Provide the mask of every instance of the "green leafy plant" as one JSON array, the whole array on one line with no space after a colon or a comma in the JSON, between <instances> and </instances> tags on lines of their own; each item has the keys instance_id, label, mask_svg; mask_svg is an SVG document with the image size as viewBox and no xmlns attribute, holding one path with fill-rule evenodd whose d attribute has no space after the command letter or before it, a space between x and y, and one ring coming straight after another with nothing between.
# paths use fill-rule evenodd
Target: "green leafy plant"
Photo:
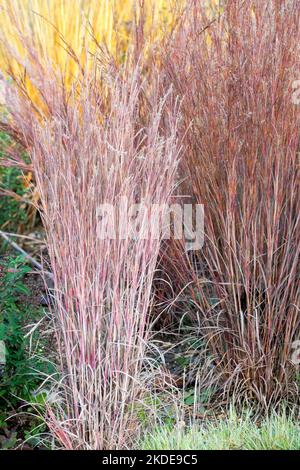
<instances>
[{"instance_id":1,"label":"green leafy plant","mask_svg":"<svg viewBox=\"0 0 300 470\"><path fill-rule=\"evenodd\" d=\"M36 356L31 356L28 352L28 340L24 334L24 326L25 322L37 317L41 313L27 306L26 297L30 295L27 288L24 284L24 275L29 272L29 267L25 263L23 257L17 257L7 261L4 267L2 267L3 274L0 280L0 340L5 346L5 362L0 379L0 400L4 401L14 407L19 398L26 399L30 397L32 391L37 387L41 380L39 375L48 365L41 359ZM19 302L17 298L21 295L25 301Z\"/></svg>"},{"instance_id":2,"label":"green leafy plant","mask_svg":"<svg viewBox=\"0 0 300 470\"><path fill-rule=\"evenodd\" d=\"M12 167L0 167L0 228L12 231L16 231L21 224L25 224L27 218L26 205L24 201L18 200L18 195L21 199L25 194L27 190L24 184L24 180L22 172L20 169ZM0 131L0 160L5 152L5 148L11 143L10 137L6 134ZM4 193L7 191L14 193L17 197L12 197Z\"/></svg>"},{"instance_id":3,"label":"green leafy plant","mask_svg":"<svg viewBox=\"0 0 300 470\"><path fill-rule=\"evenodd\" d=\"M1 195L0 200L0 227L14 231L16 231L20 224L25 224L27 216L26 211L26 206L24 203L13 197L5 195ZM23 184L21 171L15 168L0 168L0 189L8 190L15 193L18 196L22 197L26 191Z\"/></svg>"}]
</instances>

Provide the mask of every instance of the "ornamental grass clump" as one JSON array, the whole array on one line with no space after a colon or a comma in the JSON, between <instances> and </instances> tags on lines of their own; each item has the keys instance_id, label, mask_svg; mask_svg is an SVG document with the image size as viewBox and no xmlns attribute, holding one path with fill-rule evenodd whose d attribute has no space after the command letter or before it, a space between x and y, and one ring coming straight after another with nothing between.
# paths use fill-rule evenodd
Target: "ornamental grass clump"
<instances>
[{"instance_id":1,"label":"ornamental grass clump","mask_svg":"<svg viewBox=\"0 0 300 470\"><path fill-rule=\"evenodd\" d=\"M295 103L295 81L299 79L300 62L299 47L300 41L299 4L298 0L275 0L263 3L259 0L229 1L213 16L208 17L200 2L190 2L189 15L184 18L169 47L164 63L168 76L167 85L173 84L175 92L183 99L182 106L186 151L182 160L187 176L187 184L196 201L205 205L205 243L195 262L198 280L194 285L197 296L193 303L199 313L201 331L206 334L211 353L215 359L216 369L223 376L223 390L268 407L279 402L283 397L297 397L295 366L292 361L294 340L298 340L300 335L299 314L299 252L300 248L299 145L300 106Z\"/></svg>"},{"instance_id":2,"label":"ornamental grass clump","mask_svg":"<svg viewBox=\"0 0 300 470\"><path fill-rule=\"evenodd\" d=\"M149 329L149 312L152 296L152 282L160 246L160 237L119 237L117 228L125 224L125 213L121 211L115 218L116 236L106 231L101 209L107 203L118 209L124 197L129 205L142 203L148 208L153 204L167 204L173 188L179 153L177 134L178 107L175 101L170 109L171 94L159 99L157 83L145 84L139 74L139 69L108 73L105 78L106 95L101 97L98 85L99 71L96 65L93 73L69 93L67 106L65 100L66 89L58 87L53 71L49 69L44 82L40 82L43 94L51 99L53 104L51 118L43 119L32 112L31 100L14 89L10 90L8 101L14 124L18 126L24 140L28 139L28 147L41 200L41 212L45 228L54 283L54 313L62 377L60 392L62 399L59 406L48 407L47 423L58 443L66 449L118 449L130 446L138 431L138 425L133 416L134 405L142 396L145 383L142 372ZM137 220L141 231L147 223L147 212Z\"/></svg>"},{"instance_id":3,"label":"ornamental grass clump","mask_svg":"<svg viewBox=\"0 0 300 470\"><path fill-rule=\"evenodd\" d=\"M50 62L60 69L65 85L69 88L81 74L82 70L90 66L89 58L91 54L99 53L99 45L104 55L111 54L118 63L124 63L128 50L135 46L139 49L152 47L159 43L162 39L175 25L184 5L184 0L77 0L73 2L66 0L0 0L0 71L13 78L28 94L37 107L42 106L36 85L36 77L26 73L29 66L37 61L43 66ZM27 54L30 48L32 53Z\"/></svg>"}]
</instances>

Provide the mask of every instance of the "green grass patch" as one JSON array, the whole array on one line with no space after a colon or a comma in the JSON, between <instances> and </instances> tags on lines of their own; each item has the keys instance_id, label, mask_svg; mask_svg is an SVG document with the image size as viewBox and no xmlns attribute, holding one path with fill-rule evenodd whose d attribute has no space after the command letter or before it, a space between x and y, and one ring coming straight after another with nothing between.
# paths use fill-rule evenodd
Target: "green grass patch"
<instances>
[{"instance_id":1,"label":"green grass patch","mask_svg":"<svg viewBox=\"0 0 300 470\"><path fill-rule=\"evenodd\" d=\"M210 422L189 428L183 428L179 426L175 428L165 427L157 429L151 434L148 434L144 439L141 445L141 449L150 450L236 450L240 449L245 450L300 450L300 428L299 421L293 416L287 416L286 412L278 413L273 413L270 417L263 419L260 423L255 423L253 419L251 411L238 415L232 408L226 418L215 422Z\"/></svg>"}]
</instances>

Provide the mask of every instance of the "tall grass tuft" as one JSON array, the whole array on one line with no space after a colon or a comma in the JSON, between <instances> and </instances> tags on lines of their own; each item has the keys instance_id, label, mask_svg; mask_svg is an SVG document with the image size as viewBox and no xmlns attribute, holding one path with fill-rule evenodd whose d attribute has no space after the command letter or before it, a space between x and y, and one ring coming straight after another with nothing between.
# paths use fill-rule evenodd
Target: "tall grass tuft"
<instances>
[{"instance_id":1,"label":"tall grass tuft","mask_svg":"<svg viewBox=\"0 0 300 470\"><path fill-rule=\"evenodd\" d=\"M174 27L180 11L184 5L184 0L78 0L70 4L69 0L0 0L0 71L13 78L16 82L23 87L38 107L41 106L36 83L37 78L28 73L28 68L38 60L44 67L48 62L60 68L65 85L69 88L76 81L82 70L89 66L93 67L89 59L95 53L99 54L99 45L104 56L109 54L119 63L123 63L126 59L127 51L136 45L138 49L145 47L154 46ZM34 52L27 47L34 45Z\"/></svg>"},{"instance_id":2,"label":"tall grass tuft","mask_svg":"<svg viewBox=\"0 0 300 470\"><path fill-rule=\"evenodd\" d=\"M206 334L211 352L216 360L216 368L222 373L225 393L234 390L239 397L257 401L266 406L276 403L283 397L296 392L294 384L295 370L291 360L293 341L299 338L299 261L300 239L299 219L300 209L299 186L299 129L300 107L293 103L293 82L299 78L299 61L300 25L297 12L300 4L297 0L274 0L267 2L252 0L237 2L228 0L214 16L208 16L198 2L190 1L189 16L183 19L181 27L170 44L164 65L168 75L167 84L172 83L177 94L183 98L182 111L185 123L182 127L187 148L183 163L189 177L188 183L196 201L205 205L205 247L198 255L196 263L199 281L197 288L197 307L201 315L201 326Z\"/></svg>"},{"instance_id":3,"label":"tall grass tuft","mask_svg":"<svg viewBox=\"0 0 300 470\"><path fill-rule=\"evenodd\" d=\"M171 94L159 99L157 83L145 84L139 75L139 69L106 75L106 96L99 96L99 70L96 66L93 74L70 93L68 107L65 103L65 89L59 88L50 68L41 90L53 103L51 118L44 119L32 113L31 100L12 89L8 101L13 119L31 149L31 159L41 200L41 211L46 231L50 259L54 277L55 319L62 375L61 404L48 409L48 425L62 447L69 449L117 449L130 446L139 426L133 415L134 403L141 398L143 391L142 370L149 327L149 310L152 299L152 282L160 246L160 238L119 238L117 229L124 224L123 211L115 218L116 238L111 240L102 232L104 222L99 211L102 204L112 204L119 209L122 198L126 197L128 205L143 202L148 208L152 203L163 204L167 203L173 188L179 153L177 138L177 104L167 110L166 104L172 101ZM148 214L144 213L139 220L140 227L146 224Z\"/></svg>"}]
</instances>

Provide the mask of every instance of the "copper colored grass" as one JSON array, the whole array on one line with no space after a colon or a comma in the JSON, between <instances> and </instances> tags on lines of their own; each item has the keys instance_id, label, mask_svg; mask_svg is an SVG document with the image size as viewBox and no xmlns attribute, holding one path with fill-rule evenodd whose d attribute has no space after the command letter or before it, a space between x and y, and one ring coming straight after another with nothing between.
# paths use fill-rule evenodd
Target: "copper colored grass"
<instances>
[{"instance_id":1,"label":"copper colored grass","mask_svg":"<svg viewBox=\"0 0 300 470\"><path fill-rule=\"evenodd\" d=\"M300 239L299 219L300 209L299 184L299 129L300 107L292 102L293 81L299 79L299 64L300 25L298 17L299 5L298 0L277 0L266 2L247 0L240 2L228 0L214 19L208 18L198 2L190 2L189 16L182 21L182 26L170 43L164 66L168 75L167 84L172 83L177 94L183 98L182 113L184 117L182 132L186 132L185 142L187 147L183 161L190 189L196 201L205 205L205 247L197 257L198 286L196 306L201 317L200 325L207 338L211 353L215 357L218 371L222 373L225 392L233 392L241 399L255 400L268 407L286 397L297 397L295 367L292 363L292 343L299 338L299 261Z\"/></svg>"}]
</instances>

